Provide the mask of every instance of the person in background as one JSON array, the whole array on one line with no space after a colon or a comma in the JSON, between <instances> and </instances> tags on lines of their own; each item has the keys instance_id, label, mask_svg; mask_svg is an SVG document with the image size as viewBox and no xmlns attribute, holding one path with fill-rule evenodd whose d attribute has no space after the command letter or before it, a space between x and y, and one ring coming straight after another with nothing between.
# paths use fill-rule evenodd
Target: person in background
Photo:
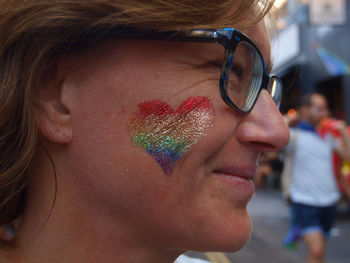
<instances>
[{"instance_id":1,"label":"person in background","mask_svg":"<svg viewBox=\"0 0 350 263\"><path fill-rule=\"evenodd\" d=\"M340 178L334 174L333 165L333 151L337 152L343 159L349 160L350 156L350 140L347 132L347 128L344 121L337 121L333 128L340 134L339 138L334 137L330 132L321 136L317 129L323 119L329 116L329 112L327 100L322 94L317 93L305 94L302 99L298 111L300 115L295 115L296 118L290 118L286 117L287 122L295 124L297 118L301 118L298 124L291 129L291 138L289 143L285 150L285 154L292 154L291 180L289 186L289 196L291 203L292 214L291 219L293 222L291 231L295 234L300 234L307 247L307 263L324 263L327 238L334 221L336 214L336 205L340 197L340 193L337 184Z\"/></svg>"},{"instance_id":2,"label":"person in background","mask_svg":"<svg viewBox=\"0 0 350 263\"><path fill-rule=\"evenodd\" d=\"M21 222L10 239L2 239L0 245L0 263L63 263L91 262L170 263L187 250L204 251L236 251L242 248L251 235L251 223L247 210L247 204L254 194L253 178L257 167L257 158L261 152L278 151L288 143L289 131L277 107L281 96L281 84L278 78L270 73L270 44L263 18L272 6L274 1L204 0L0 0L0 225L7 225L20 218Z\"/></svg>"},{"instance_id":3,"label":"person in background","mask_svg":"<svg viewBox=\"0 0 350 263\"><path fill-rule=\"evenodd\" d=\"M283 163L280 159L279 154L278 152L267 152L269 153L264 153L260 155L258 162L259 163L257 171L255 178L255 183L257 187L262 189L269 188L278 188L280 184L279 182L279 178L275 178L280 176L283 167Z\"/></svg>"}]
</instances>

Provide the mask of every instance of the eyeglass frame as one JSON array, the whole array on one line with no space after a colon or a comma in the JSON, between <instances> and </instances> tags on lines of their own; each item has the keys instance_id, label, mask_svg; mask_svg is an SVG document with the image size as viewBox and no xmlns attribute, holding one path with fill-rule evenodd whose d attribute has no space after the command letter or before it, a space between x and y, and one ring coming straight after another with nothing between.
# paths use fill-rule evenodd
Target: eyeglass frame
<instances>
[{"instance_id":1,"label":"eyeglass frame","mask_svg":"<svg viewBox=\"0 0 350 263\"><path fill-rule=\"evenodd\" d=\"M262 89L266 89L268 92L269 85L272 80L276 83L279 83L279 91L282 95L282 83L279 77L274 74L267 74L264 59L259 49L253 41L245 34L233 28L211 29L173 30L175 31L160 31L149 29L145 29L122 26L104 30L103 36L108 37L115 37L138 38L152 40L185 41L183 42L202 42L213 43L217 42L225 48L225 56L220 76L219 87L221 97L228 106L237 112L243 114L247 114L253 109ZM227 64L228 57L226 57L227 50L230 50L232 55L240 42L245 42L252 47L261 60L262 66L262 79L253 102L248 109L244 110L237 106L230 98L227 93L227 81L228 77L225 77L225 73L232 70L231 69L227 70ZM279 107L280 99L274 103Z\"/></svg>"}]
</instances>

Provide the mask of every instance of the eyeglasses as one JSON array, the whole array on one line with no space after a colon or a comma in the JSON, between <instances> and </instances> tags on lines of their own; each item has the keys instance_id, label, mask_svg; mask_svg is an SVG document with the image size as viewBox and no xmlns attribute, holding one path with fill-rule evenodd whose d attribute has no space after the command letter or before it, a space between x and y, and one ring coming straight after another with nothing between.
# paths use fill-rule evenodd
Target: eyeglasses
<instances>
[{"instance_id":1,"label":"eyeglasses","mask_svg":"<svg viewBox=\"0 0 350 263\"><path fill-rule=\"evenodd\" d=\"M214 30L202 29L178 31L156 31L122 27L120 28L114 28L108 31L107 36L116 37L123 37L162 40L199 42L217 42L225 48L219 84L220 93L222 98L227 105L239 113L247 113L252 110L262 89L266 89L271 96L276 105L279 106L282 95L282 81L275 75L271 74L267 74L265 67L263 56L255 44L244 34L232 28L227 28Z\"/></svg>"}]
</instances>

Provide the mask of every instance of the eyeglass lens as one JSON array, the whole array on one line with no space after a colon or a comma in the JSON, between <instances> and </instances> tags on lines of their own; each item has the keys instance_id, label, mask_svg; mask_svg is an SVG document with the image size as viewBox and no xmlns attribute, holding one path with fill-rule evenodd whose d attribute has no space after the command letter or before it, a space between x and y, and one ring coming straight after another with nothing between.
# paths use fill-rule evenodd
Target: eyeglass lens
<instances>
[{"instance_id":1,"label":"eyeglass lens","mask_svg":"<svg viewBox=\"0 0 350 263\"><path fill-rule=\"evenodd\" d=\"M227 69L226 78L226 85L225 87L227 95L234 104L243 111L249 111L256 99L258 95L263 77L263 62L260 55L258 53L250 44L242 41L237 46L234 52L231 50L226 50Z\"/></svg>"},{"instance_id":2,"label":"eyeglass lens","mask_svg":"<svg viewBox=\"0 0 350 263\"><path fill-rule=\"evenodd\" d=\"M235 106L244 112L250 111L259 95L264 77L264 63L262 58L256 48L247 42L241 41L234 50L232 49L226 48L222 75L223 87L225 90L227 96ZM271 74L267 87L268 92L278 107L282 96L282 82L275 76Z\"/></svg>"}]
</instances>

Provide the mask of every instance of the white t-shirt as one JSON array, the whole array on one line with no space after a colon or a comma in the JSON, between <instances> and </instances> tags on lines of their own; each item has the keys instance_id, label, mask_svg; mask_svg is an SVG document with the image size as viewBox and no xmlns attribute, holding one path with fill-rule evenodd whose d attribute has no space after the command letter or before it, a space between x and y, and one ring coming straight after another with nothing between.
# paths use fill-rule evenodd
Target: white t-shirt
<instances>
[{"instance_id":1,"label":"white t-shirt","mask_svg":"<svg viewBox=\"0 0 350 263\"><path fill-rule=\"evenodd\" d=\"M322 138L314 132L301 129L291 129L291 139L289 144L285 150L294 151L294 164L292 170L292 178L290 192L290 197L293 202L316 206L327 206L335 204L339 200L340 196L336 183L333 167L332 157L334 148L336 144L336 140L330 135L326 136L326 138ZM293 137L296 136L295 142L293 144Z\"/></svg>"},{"instance_id":2,"label":"white t-shirt","mask_svg":"<svg viewBox=\"0 0 350 263\"><path fill-rule=\"evenodd\" d=\"M174 263L209 263L211 262L201 259L195 258L191 258L184 255L180 255Z\"/></svg>"}]
</instances>

